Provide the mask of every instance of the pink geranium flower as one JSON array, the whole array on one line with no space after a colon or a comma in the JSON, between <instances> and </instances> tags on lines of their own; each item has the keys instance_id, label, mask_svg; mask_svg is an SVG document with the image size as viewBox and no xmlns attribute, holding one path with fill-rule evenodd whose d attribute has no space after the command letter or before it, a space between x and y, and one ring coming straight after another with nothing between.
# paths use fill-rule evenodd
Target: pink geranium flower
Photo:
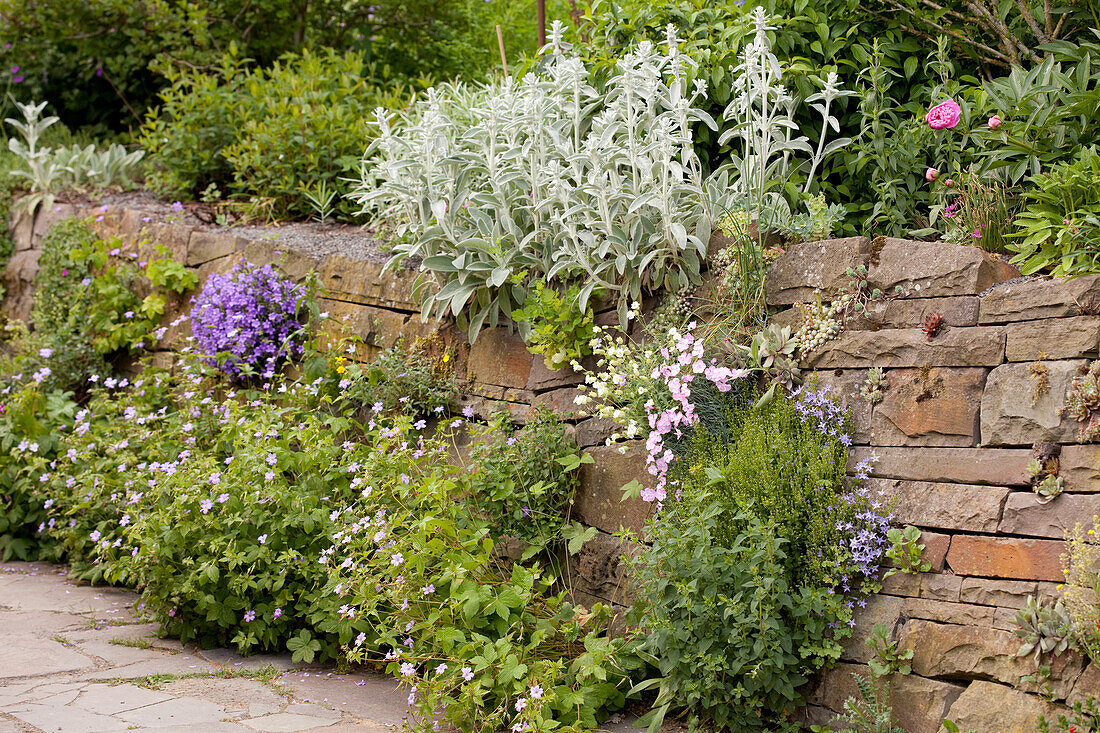
<instances>
[{"instance_id":1,"label":"pink geranium flower","mask_svg":"<svg viewBox=\"0 0 1100 733\"><path fill-rule=\"evenodd\" d=\"M931 128L937 130L955 127L959 123L961 112L961 108L953 99L949 99L944 102L932 108L927 114L925 119Z\"/></svg>"}]
</instances>

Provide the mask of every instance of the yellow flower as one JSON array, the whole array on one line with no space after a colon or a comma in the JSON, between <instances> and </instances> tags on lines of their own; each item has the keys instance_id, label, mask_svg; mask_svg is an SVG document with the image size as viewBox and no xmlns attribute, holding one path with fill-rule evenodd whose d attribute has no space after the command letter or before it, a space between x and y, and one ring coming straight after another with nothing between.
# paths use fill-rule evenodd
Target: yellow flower
<instances>
[{"instance_id":1,"label":"yellow flower","mask_svg":"<svg viewBox=\"0 0 1100 733\"><path fill-rule=\"evenodd\" d=\"M344 374L346 370L346 369L343 365L339 365L336 370L338 374Z\"/></svg>"},{"instance_id":2,"label":"yellow flower","mask_svg":"<svg viewBox=\"0 0 1100 733\"><path fill-rule=\"evenodd\" d=\"M442 361L445 363L449 362L450 358L450 357L449 353L445 353L442 357Z\"/></svg>"}]
</instances>

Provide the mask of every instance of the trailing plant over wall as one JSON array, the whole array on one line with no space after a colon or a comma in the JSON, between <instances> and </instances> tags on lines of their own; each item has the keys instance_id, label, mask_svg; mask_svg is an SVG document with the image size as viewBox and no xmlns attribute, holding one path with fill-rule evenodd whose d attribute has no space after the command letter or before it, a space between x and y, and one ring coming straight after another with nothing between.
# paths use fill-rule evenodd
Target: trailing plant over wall
<instances>
[{"instance_id":1,"label":"trailing plant over wall","mask_svg":"<svg viewBox=\"0 0 1100 733\"><path fill-rule=\"evenodd\" d=\"M281 277L268 265L259 267L247 262L240 262L226 275L213 274L208 277L201 293L192 299L191 324L196 346L207 361L233 377L240 378L257 375L269 380L283 362L303 354L301 323L307 299L306 288Z\"/></svg>"}]
</instances>

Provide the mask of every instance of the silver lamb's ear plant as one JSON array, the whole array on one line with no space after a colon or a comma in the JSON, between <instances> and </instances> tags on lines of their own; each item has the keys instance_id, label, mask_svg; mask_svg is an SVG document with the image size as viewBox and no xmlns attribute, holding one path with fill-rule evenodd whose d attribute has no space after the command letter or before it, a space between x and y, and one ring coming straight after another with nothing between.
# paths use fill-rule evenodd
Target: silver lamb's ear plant
<instances>
[{"instance_id":1,"label":"silver lamb's ear plant","mask_svg":"<svg viewBox=\"0 0 1100 733\"><path fill-rule=\"evenodd\" d=\"M736 95L725 110L724 119L734 124L719 137L720 145L733 141L734 153L729 167L737 174L732 180L737 194L745 198L760 219L760 212L766 208L788 209L775 189L781 189L795 169L793 162L800 152L809 156L807 178L801 193L809 194L816 173L825 158L850 142L850 138L839 138L826 143L829 128L839 132L839 120L831 113L834 100L854 94L841 88L836 72L828 73L823 90L805 100L822 116L822 130L816 146L812 146L793 118L800 102L789 94L782 84L782 67L772 51L766 34L773 28L764 9L758 6L754 11L755 36L746 47L740 64L734 68Z\"/></svg>"},{"instance_id":2,"label":"silver lamb's ear plant","mask_svg":"<svg viewBox=\"0 0 1100 733\"><path fill-rule=\"evenodd\" d=\"M93 145L82 147L76 145L54 149L38 145L43 133L59 119L54 116L40 118L47 102L35 104L16 103L24 118L24 122L9 118L4 120L17 129L24 139L9 138L9 149L23 161L27 168L11 170L11 175L27 179L32 193L20 202L20 206L33 211L40 206L49 206L53 199L53 194L67 188L106 188L114 186L125 188L133 186L133 176L144 155L142 150L128 151L121 145L111 145L108 149L100 151Z\"/></svg>"},{"instance_id":3,"label":"silver lamb's ear plant","mask_svg":"<svg viewBox=\"0 0 1100 733\"><path fill-rule=\"evenodd\" d=\"M501 323L525 299L525 277L581 286L576 305L583 312L597 289L615 296L621 321L626 324L630 304L658 288L677 290L698 279L710 229L701 164L694 151L692 129L699 122L716 129L715 122L695 107L706 86L687 87L685 68L689 61L678 54L676 34L669 32L667 53L645 42L622 58L607 84L604 97L591 84L584 63L570 53L558 24L554 25L539 68L520 81L506 80L474 88L460 84L440 86L395 121L379 114L380 135L369 150L353 200L400 235L388 266L394 267L410 256L422 257L422 304L425 316L451 313L465 326L472 341L483 326Z\"/></svg>"}]
</instances>

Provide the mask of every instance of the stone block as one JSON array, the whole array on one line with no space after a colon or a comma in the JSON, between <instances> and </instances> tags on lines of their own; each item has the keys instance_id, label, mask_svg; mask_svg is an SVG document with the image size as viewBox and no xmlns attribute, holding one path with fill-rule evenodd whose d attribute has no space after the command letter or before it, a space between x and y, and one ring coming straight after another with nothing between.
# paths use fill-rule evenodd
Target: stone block
<instances>
[{"instance_id":1,"label":"stone block","mask_svg":"<svg viewBox=\"0 0 1100 733\"><path fill-rule=\"evenodd\" d=\"M1072 418L1058 415L1068 388L1079 367L1088 363L1083 360L1041 362L1044 371L1040 377L1034 377L1035 365L1021 363L1001 365L990 372L981 401L981 443L990 446L1029 446L1037 442L1072 442L1077 435L1078 425ZM1047 389L1040 389L1040 379L1045 380Z\"/></svg>"},{"instance_id":2,"label":"stone block","mask_svg":"<svg viewBox=\"0 0 1100 733\"><path fill-rule=\"evenodd\" d=\"M849 326L852 330L876 329L880 327L897 328L921 328L927 316L933 313L940 313L943 326L960 327L977 326L980 302L978 296L952 296L954 297L897 299L889 298L874 300L867 304L866 317L854 319Z\"/></svg>"},{"instance_id":3,"label":"stone block","mask_svg":"<svg viewBox=\"0 0 1100 733\"><path fill-rule=\"evenodd\" d=\"M944 573L922 574L920 581L920 593L918 597L940 601L957 602L960 598L962 578L956 575Z\"/></svg>"},{"instance_id":4,"label":"stone block","mask_svg":"<svg viewBox=\"0 0 1100 733\"><path fill-rule=\"evenodd\" d=\"M924 598L908 598L903 607L903 618L916 619L967 626L990 626L993 622L995 609L991 607L973 605L965 603L949 602Z\"/></svg>"},{"instance_id":5,"label":"stone block","mask_svg":"<svg viewBox=\"0 0 1100 733\"><path fill-rule=\"evenodd\" d=\"M34 219L33 229L28 240L21 242L19 236L13 236L16 251L23 249L41 249L43 239L55 223L81 214L80 208L71 204L55 204L50 207L39 209ZM16 231L16 235L26 233Z\"/></svg>"},{"instance_id":6,"label":"stone block","mask_svg":"<svg viewBox=\"0 0 1100 733\"><path fill-rule=\"evenodd\" d=\"M986 378L987 370L979 368L937 368L928 367L919 369L893 369L886 374L890 386L884 393L883 400L873 410L871 444L876 445L970 446L977 442L980 404Z\"/></svg>"},{"instance_id":7,"label":"stone block","mask_svg":"<svg viewBox=\"0 0 1100 733\"><path fill-rule=\"evenodd\" d=\"M909 524L921 527L979 532L995 532L1001 517L1001 507L1010 490L1004 487L970 484L958 484L908 481L896 479L868 479L867 484L874 490L885 492L885 496L892 501L895 521L901 524Z\"/></svg>"},{"instance_id":8,"label":"stone block","mask_svg":"<svg viewBox=\"0 0 1100 733\"><path fill-rule=\"evenodd\" d=\"M888 700L899 723L907 733L939 733L940 723L950 706L965 689L964 685L922 678L914 675L895 674L889 677L890 695ZM868 676L871 670L866 665L842 664L822 672L808 698L811 704L835 713L843 713L845 700L858 694L853 675Z\"/></svg>"},{"instance_id":9,"label":"stone block","mask_svg":"<svg viewBox=\"0 0 1100 733\"><path fill-rule=\"evenodd\" d=\"M1038 715L1055 716L1065 708L1048 702L1037 696L1027 694L1008 686L980 680L972 682L948 710L946 717L954 722L961 731L973 731L977 733L1034 733Z\"/></svg>"},{"instance_id":10,"label":"stone block","mask_svg":"<svg viewBox=\"0 0 1100 733\"><path fill-rule=\"evenodd\" d=\"M922 530L917 543L925 545L922 555L922 560L929 563L930 567L929 572L938 573L942 572L945 567L947 553L949 549L951 537L950 535Z\"/></svg>"},{"instance_id":11,"label":"stone block","mask_svg":"<svg viewBox=\"0 0 1100 733\"><path fill-rule=\"evenodd\" d=\"M996 283L1020 275L1014 268L1007 268L998 258L976 247L937 242L923 242L889 238L875 240L868 279L872 285L889 294L900 287L903 297L917 297L924 298L942 296L977 295Z\"/></svg>"},{"instance_id":12,"label":"stone block","mask_svg":"<svg viewBox=\"0 0 1100 733\"><path fill-rule=\"evenodd\" d=\"M991 580L975 578L963 578L962 583L960 601L967 603L1016 609L1026 605L1028 596L1035 596L1037 585L1034 581Z\"/></svg>"},{"instance_id":13,"label":"stone block","mask_svg":"<svg viewBox=\"0 0 1100 733\"><path fill-rule=\"evenodd\" d=\"M801 311L797 308L788 308L771 315L768 319L768 323L776 325L780 327L790 327L792 334L798 331L801 327L803 323L803 317ZM854 319L849 325L851 329L851 323L855 322L859 319Z\"/></svg>"},{"instance_id":14,"label":"stone block","mask_svg":"<svg viewBox=\"0 0 1100 733\"><path fill-rule=\"evenodd\" d=\"M622 487L633 480L639 480L643 485L652 486L652 478L646 471L644 456L644 446L640 443L628 443L621 446L597 446L585 451L594 458L594 463L581 466L580 486L577 491L573 510L581 521L609 533L617 533L622 526L640 535L643 531L646 522L653 513L655 506L639 499L622 501ZM620 448L625 448L625 453L620 453Z\"/></svg>"},{"instance_id":15,"label":"stone block","mask_svg":"<svg viewBox=\"0 0 1100 733\"><path fill-rule=\"evenodd\" d=\"M32 311L35 280L39 270L39 259L42 253L42 249L24 249L15 252L8 261L3 272L2 283L5 293L2 305L2 312L6 317L29 322Z\"/></svg>"},{"instance_id":16,"label":"stone block","mask_svg":"<svg viewBox=\"0 0 1100 733\"><path fill-rule=\"evenodd\" d=\"M1047 503L1040 503L1038 495L1031 492L1014 492L1008 496L1000 526L1000 533L1038 537L1063 538L1067 530L1072 530L1077 523L1091 524L1091 517L1100 515L1100 494L1071 494L1063 493Z\"/></svg>"},{"instance_id":17,"label":"stone block","mask_svg":"<svg viewBox=\"0 0 1100 733\"><path fill-rule=\"evenodd\" d=\"M349 258L338 255L329 255L322 261L318 271L321 283L331 298L368 305L410 312L420 312L420 299L415 295L418 272L401 267L386 272L383 263Z\"/></svg>"},{"instance_id":18,"label":"stone block","mask_svg":"<svg viewBox=\"0 0 1100 733\"><path fill-rule=\"evenodd\" d=\"M532 367L533 356L517 333L511 332L504 328L484 329L475 342L471 345L467 365L467 377L468 381L522 389L528 384Z\"/></svg>"},{"instance_id":19,"label":"stone block","mask_svg":"<svg viewBox=\"0 0 1100 733\"><path fill-rule=\"evenodd\" d=\"M1064 541L1006 538L980 536L956 535L952 540L947 559L948 566L958 575L1029 580L1046 580L1057 582L1063 578L1060 556L1064 550Z\"/></svg>"},{"instance_id":20,"label":"stone block","mask_svg":"<svg viewBox=\"0 0 1100 733\"><path fill-rule=\"evenodd\" d=\"M35 247L34 233L35 227L35 212L13 202L8 225L8 230L12 238L15 252L30 250Z\"/></svg>"},{"instance_id":21,"label":"stone block","mask_svg":"<svg viewBox=\"0 0 1100 733\"><path fill-rule=\"evenodd\" d=\"M1071 691L1067 696L1067 702L1071 704L1078 700L1084 702L1087 697L1100 698L1100 667L1095 663L1090 663L1077 679Z\"/></svg>"},{"instance_id":22,"label":"stone block","mask_svg":"<svg viewBox=\"0 0 1100 733\"><path fill-rule=\"evenodd\" d=\"M847 274L848 269L867 264L871 241L864 237L851 238L791 244L769 269L766 282L766 297L768 305L787 305L812 300L815 290L834 291L848 284L850 278Z\"/></svg>"},{"instance_id":23,"label":"stone block","mask_svg":"<svg viewBox=\"0 0 1100 733\"><path fill-rule=\"evenodd\" d=\"M284 276L294 281L299 282L303 281L311 271L316 270L319 263L318 259L300 251L280 245L277 241L245 241L238 245L243 258L249 262L261 266L269 264Z\"/></svg>"},{"instance_id":24,"label":"stone block","mask_svg":"<svg viewBox=\"0 0 1100 733\"><path fill-rule=\"evenodd\" d=\"M877 623L882 623L893 629L901 617L904 604L907 599L884 595L877 595L868 597L866 607L855 607L853 618L855 624L852 630L852 636L842 642L843 648L841 660L865 663L876 657L874 651L866 645L865 640L870 637L873 628Z\"/></svg>"},{"instance_id":25,"label":"stone block","mask_svg":"<svg viewBox=\"0 0 1100 733\"><path fill-rule=\"evenodd\" d=\"M575 371L569 366L559 370L552 370L547 367L544 359L539 356L535 356L532 361L530 373L526 388L535 391L575 386L584 383L584 373ZM590 370L596 370L595 358L589 357L584 360L583 365Z\"/></svg>"},{"instance_id":26,"label":"stone block","mask_svg":"<svg viewBox=\"0 0 1100 733\"><path fill-rule=\"evenodd\" d=\"M810 379L816 378L819 384L828 388L830 392L850 412L852 423L852 439L859 444L866 444L870 438L872 422L872 407L860 394L860 390L865 382L867 374L865 370L825 370L814 372Z\"/></svg>"},{"instance_id":27,"label":"stone block","mask_svg":"<svg viewBox=\"0 0 1100 733\"><path fill-rule=\"evenodd\" d=\"M904 623L899 634L899 648L913 650L912 671L923 677L990 679L1027 689L1034 689L1034 683L1025 683L1020 679L1037 671L1032 657L1017 657L1022 640L1010 631L971 625L948 624L912 619ZM1062 654L1051 659L1050 689L1056 697L1064 698L1081 672L1083 664L1079 656L1072 654Z\"/></svg>"},{"instance_id":28,"label":"stone block","mask_svg":"<svg viewBox=\"0 0 1100 733\"><path fill-rule=\"evenodd\" d=\"M1063 446L1059 461L1060 465L1059 475L1063 477L1066 491L1072 492L1089 493L1100 492L1100 445L1069 445Z\"/></svg>"},{"instance_id":29,"label":"stone block","mask_svg":"<svg viewBox=\"0 0 1100 733\"><path fill-rule=\"evenodd\" d=\"M1009 362L1087 358L1096 359L1100 350L1100 316L1079 316L1078 317L1047 319L1014 324L1007 329L1006 358Z\"/></svg>"},{"instance_id":30,"label":"stone block","mask_svg":"<svg viewBox=\"0 0 1100 733\"><path fill-rule=\"evenodd\" d=\"M579 393L575 387L563 387L533 395L532 406L544 406L565 419L573 419L587 416L588 412L586 408L575 403L575 398Z\"/></svg>"},{"instance_id":31,"label":"stone block","mask_svg":"<svg viewBox=\"0 0 1100 733\"><path fill-rule=\"evenodd\" d=\"M967 367L996 366L1003 362L1005 335L1001 327L981 327L955 328L947 327L931 339L926 338L921 329L886 329L874 332L858 331L846 331L807 358L808 365L820 369L884 367L882 368Z\"/></svg>"},{"instance_id":32,"label":"stone block","mask_svg":"<svg viewBox=\"0 0 1100 733\"><path fill-rule=\"evenodd\" d=\"M613 420L606 418L593 417L580 421L576 426L575 439L580 447L585 448L598 445L604 445L606 440L614 433L620 430L619 426Z\"/></svg>"},{"instance_id":33,"label":"stone block","mask_svg":"<svg viewBox=\"0 0 1100 733\"><path fill-rule=\"evenodd\" d=\"M154 256L160 256L157 250L159 246L167 250L172 259L181 264L186 264L190 238L195 228L181 224L161 223L146 223L139 231L138 239L142 243L139 250L143 258L148 259Z\"/></svg>"},{"instance_id":34,"label":"stone block","mask_svg":"<svg viewBox=\"0 0 1100 733\"><path fill-rule=\"evenodd\" d=\"M878 477L920 481L1018 486L1026 485L1025 469L1030 456L1030 450L1019 449L886 447L865 448L857 447L851 451L850 466L873 455L878 458L873 467L873 476Z\"/></svg>"},{"instance_id":35,"label":"stone block","mask_svg":"<svg viewBox=\"0 0 1100 733\"><path fill-rule=\"evenodd\" d=\"M186 265L196 267L217 259L231 255L239 250L243 251L244 247L248 242L240 237L216 231L197 230L192 233L189 241Z\"/></svg>"},{"instance_id":36,"label":"stone block","mask_svg":"<svg viewBox=\"0 0 1100 733\"><path fill-rule=\"evenodd\" d=\"M883 578L881 582L881 594L908 597L919 597L922 578L919 574L900 573Z\"/></svg>"},{"instance_id":37,"label":"stone block","mask_svg":"<svg viewBox=\"0 0 1100 733\"><path fill-rule=\"evenodd\" d=\"M630 572L623 555L632 554L638 551L638 546L599 531L594 538L586 543L571 562L573 587L591 596L602 599L606 603L613 603L619 605L630 605L634 599L634 592L630 584Z\"/></svg>"},{"instance_id":38,"label":"stone block","mask_svg":"<svg viewBox=\"0 0 1100 733\"><path fill-rule=\"evenodd\" d=\"M1051 318L1068 317L1100 312L1100 275L1088 275L1067 280L1061 279L1031 279L1026 281L1006 283L996 286L981 299L979 322L983 324L997 324Z\"/></svg>"}]
</instances>

